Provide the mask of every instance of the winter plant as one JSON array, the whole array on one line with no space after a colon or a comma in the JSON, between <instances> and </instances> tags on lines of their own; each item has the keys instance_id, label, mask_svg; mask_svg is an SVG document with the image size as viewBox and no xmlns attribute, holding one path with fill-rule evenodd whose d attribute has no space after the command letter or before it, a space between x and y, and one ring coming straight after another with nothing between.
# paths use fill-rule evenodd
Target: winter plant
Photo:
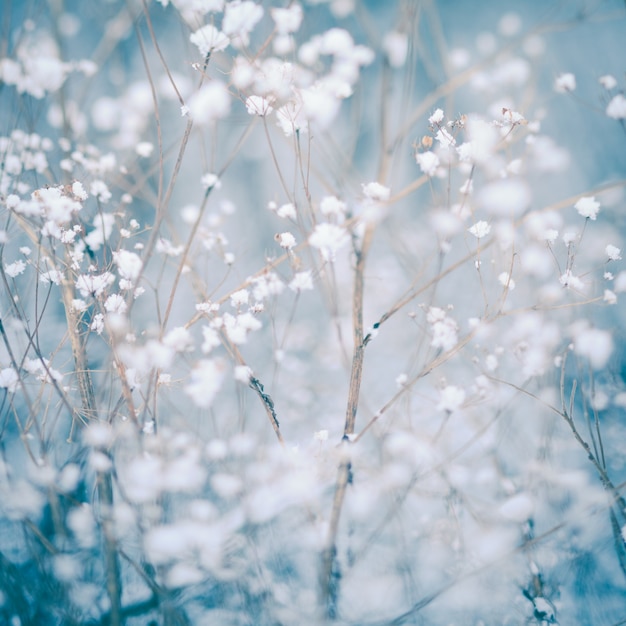
<instances>
[{"instance_id":1,"label":"winter plant","mask_svg":"<svg viewBox=\"0 0 626 626\"><path fill-rule=\"evenodd\" d=\"M622 263L626 128L623 1L466 3L426 0L110 0L98 2L8 0L3 7L0 66L0 623L17 625L148 624L176 625L626 624L626 486L623 362L626 269Z\"/></svg>"}]
</instances>

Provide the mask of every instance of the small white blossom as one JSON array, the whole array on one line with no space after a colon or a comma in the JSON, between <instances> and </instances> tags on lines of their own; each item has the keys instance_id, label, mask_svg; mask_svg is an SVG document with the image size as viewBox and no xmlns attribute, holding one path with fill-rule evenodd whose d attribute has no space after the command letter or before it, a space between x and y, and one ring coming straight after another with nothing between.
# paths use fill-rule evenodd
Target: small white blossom
<instances>
[{"instance_id":1,"label":"small white blossom","mask_svg":"<svg viewBox=\"0 0 626 626\"><path fill-rule=\"evenodd\" d=\"M115 280L114 275L109 272L105 272L99 275L82 275L78 277L75 284L83 297L93 296L94 297L99 297L107 287L111 285Z\"/></svg>"},{"instance_id":2,"label":"small white blossom","mask_svg":"<svg viewBox=\"0 0 626 626\"><path fill-rule=\"evenodd\" d=\"M289 289L293 291L298 292L308 290L313 290L314 287L311 273L308 269L307 271L299 272L295 274L295 275L288 285Z\"/></svg>"},{"instance_id":3,"label":"small white blossom","mask_svg":"<svg viewBox=\"0 0 626 626\"><path fill-rule=\"evenodd\" d=\"M621 249L613 245L608 244L605 249L606 254L609 260L614 261L621 260L622 258L621 253Z\"/></svg>"},{"instance_id":4,"label":"small white blossom","mask_svg":"<svg viewBox=\"0 0 626 626\"><path fill-rule=\"evenodd\" d=\"M430 307L427 314L427 320L431 327L432 338L431 342L431 346L445 350L451 350L458 342L458 334L457 336L458 327L455 321L448 317L443 309L436 307Z\"/></svg>"},{"instance_id":5,"label":"small white blossom","mask_svg":"<svg viewBox=\"0 0 626 626\"><path fill-rule=\"evenodd\" d=\"M497 277L500 284L508 288L509 292L515 289L515 282L510 276L508 272L503 272Z\"/></svg>"},{"instance_id":6,"label":"small white blossom","mask_svg":"<svg viewBox=\"0 0 626 626\"><path fill-rule=\"evenodd\" d=\"M149 158L152 154L154 150L154 145L150 142L141 142L136 145L135 152L141 157L145 158Z\"/></svg>"},{"instance_id":7,"label":"small white blossom","mask_svg":"<svg viewBox=\"0 0 626 626\"><path fill-rule=\"evenodd\" d=\"M618 94L612 98L608 105L606 109L606 115L611 118L616 119L622 119L626 118L626 97L622 94Z\"/></svg>"},{"instance_id":8,"label":"small white blossom","mask_svg":"<svg viewBox=\"0 0 626 626\"><path fill-rule=\"evenodd\" d=\"M349 235L345 228L331 223L322 223L317 225L308 240L310 245L319 250L324 260L333 262L336 257L336 253L342 248L347 245L350 239Z\"/></svg>"},{"instance_id":9,"label":"small white blossom","mask_svg":"<svg viewBox=\"0 0 626 626\"><path fill-rule=\"evenodd\" d=\"M143 265L141 258L135 253L122 249L113 253L113 259L118 269L118 273L120 277L129 281L135 281L140 275Z\"/></svg>"},{"instance_id":10,"label":"small white blossom","mask_svg":"<svg viewBox=\"0 0 626 626\"><path fill-rule=\"evenodd\" d=\"M416 153L415 157L417 163L420 167L421 171L428 176L431 177L435 175L440 164L439 158L433 151L428 151L420 153Z\"/></svg>"},{"instance_id":11,"label":"small white blossom","mask_svg":"<svg viewBox=\"0 0 626 626\"><path fill-rule=\"evenodd\" d=\"M5 388L11 393L15 393L19 385L19 376L17 371L9 366L9 368L0 369L0 388Z\"/></svg>"},{"instance_id":12,"label":"small white blossom","mask_svg":"<svg viewBox=\"0 0 626 626\"><path fill-rule=\"evenodd\" d=\"M611 75L603 75L597 80L605 89L610 90L614 89L617 85L617 80Z\"/></svg>"},{"instance_id":13,"label":"small white blossom","mask_svg":"<svg viewBox=\"0 0 626 626\"><path fill-rule=\"evenodd\" d=\"M328 440L329 432L328 430L324 429L319 431L315 431L313 436L316 441L318 441L323 442Z\"/></svg>"},{"instance_id":14,"label":"small white blossom","mask_svg":"<svg viewBox=\"0 0 626 626\"><path fill-rule=\"evenodd\" d=\"M434 126L440 125L444 118L444 113L442 109L439 108L435 110L435 112L428 118L429 124L430 124Z\"/></svg>"},{"instance_id":15,"label":"small white blossom","mask_svg":"<svg viewBox=\"0 0 626 626\"><path fill-rule=\"evenodd\" d=\"M206 408L210 407L214 399L222 384L224 376L224 366L220 361L204 359L198 362L191 373L191 382L183 389L191 398L196 405L201 408Z\"/></svg>"},{"instance_id":16,"label":"small white blossom","mask_svg":"<svg viewBox=\"0 0 626 626\"><path fill-rule=\"evenodd\" d=\"M207 173L202 176L201 181L203 188L208 189L221 189L221 182L217 174L213 173Z\"/></svg>"},{"instance_id":17,"label":"small white blossom","mask_svg":"<svg viewBox=\"0 0 626 626\"><path fill-rule=\"evenodd\" d=\"M72 185L72 192L75 197L81 200L85 200L89 197L83 186L81 182L75 181Z\"/></svg>"},{"instance_id":18,"label":"small white blossom","mask_svg":"<svg viewBox=\"0 0 626 626\"><path fill-rule=\"evenodd\" d=\"M555 91L562 93L571 92L576 89L576 79L574 74L570 73L562 73L555 79L554 86Z\"/></svg>"},{"instance_id":19,"label":"small white blossom","mask_svg":"<svg viewBox=\"0 0 626 626\"><path fill-rule=\"evenodd\" d=\"M482 220L477 222L467 230L478 239L482 238L488 235L492 227L485 221Z\"/></svg>"},{"instance_id":20,"label":"small white blossom","mask_svg":"<svg viewBox=\"0 0 626 626\"><path fill-rule=\"evenodd\" d=\"M265 116L271 114L274 109L271 104L272 100L264 97L254 95L246 98L246 104L247 112L251 115Z\"/></svg>"},{"instance_id":21,"label":"small white blossom","mask_svg":"<svg viewBox=\"0 0 626 626\"><path fill-rule=\"evenodd\" d=\"M286 8L274 8L270 9L271 16L275 23L276 29L277 32L282 35L296 32L300 28L303 18L303 13L302 8L297 2Z\"/></svg>"},{"instance_id":22,"label":"small white blossom","mask_svg":"<svg viewBox=\"0 0 626 626\"><path fill-rule=\"evenodd\" d=\"M236 291L231 294L230 299L231 304L234 308L238 308L244 305L248 304L249 298L249 293L245 288L240 290Z\"/></svg>"},{"instance_id":23,"label":"small white blossom","mask_svg":"<svg viewBox=\"0 0 626 626\"><path fill-rule=\"evenodd\" d=\"M449 385L440 391L440 399L436 409L452 413L459 409L465 400L466 396L465 392L463 389L453 385Z\"/></svg>"},{"instance_id":24,"label":"small white blossom","mask_svg":"<svg viewBox=\"0 0 626 626\"><path fill-rule=\"evenodd\" d=\"M583 282L579 277L572 274L571 270L567 270L564 274L561 275L559 282L565 287L574 289L580 291L584 290L585 286Z\"/></svg>"},{"instance_id":25,"label":"small white blossom","mask_svg":"<svg viewBox=\"0 0 626 626\"><path fill-rule=\"evenodd\" d=\"M263 7L249 0L234 0L226 5L222 22L222 29L225 34L230 36L234 39L234 43L248 45L249 41L249 34L260 20L264 12Z\"/></svg>"},{"instance_id":26,"label":"small white blossom","mask_svg":"<svg viewBox=\"0 0 626 626\"><path fill-rule=\"evenodd\" d=\"M230 111L230 95L225 85L220 81L216 80L212 80L191 96L188 103L189 112L194 121L200 125L207 125L218 119L225 117Z\"/></svg>"},{"instance_id":27,"label":"small white blossom","mask_svg":"<svg viewBox=\"0 0 626 626\"><path fill-rule=\"evenodd\" d=\"M234 367L234 376L235 380L242 383L247 384L249 383L252 377L253 373L252 369L248 366L244 365L239 365Z\"/></svg>"},{"instance_id":28,"label":"small white blossom","mask_svg":"<svg viewBox=\"0 0 626 626\"><path fill-rule=\"evenodd\" d=\"M163 345L177 352L191 352L194 348L194 343L193 338L189 330L182 326L176 327L171 330L164 336L162 341Z\"/></svg>"},{"instance_id":29,"label":"small white blossom","mask_svg":"<svg viewBox=\"0 0 626 626\"><path fill-rule=\"evenodd\" d=\"M14 278L24 272L26 268L26 264L23 260L19 260L5 266L5 271L8 277Z\"/></svg>"},{"instance_id":30,"label":"small white blossom","mask_svg":"<svg viewBox=\"0 0 626 626\"><path fill-rule=\"evenodd\" d=\"M456 146L456 141L452 135L444 128L440 128L437 132L435 137L442 147L446 148L450 148Z\"/></svg>"},{"instance_id":31,"label":"small white blossom","mask_svg":"<svg viewBox=\"0 0 626 626\"><path fill-rule=\"evenodd\" d=\"M388 200L390 196L391 190L387 187L377 182L370 182L370 183L362 185L363 192L366 197L372 200L379 201L383 202Z\"/></svg>"},{"instance_id":32,"label":"small white blossom","mask_svg":"<svg viewBox=\"0 0 626 626\"><path fill-rule=\"evenodd\" d=\"M397 31L393 31L386 34L383 40L382 46L391 67L394 68L401 68L406 62L409 46L409 40L407 34Z\"/></svg>"},{"instance_id":33,"label":"small white blossom","mask_svg":"<svg viewBox=\"0 0 626 626\"><path fill-rule=\"evenodd\" d=\"M210 53L214 51L222 51L228 46L230 41L228 37L211 24L207 24L190 35L190 42L198 47L201 55L205 57Z\"/></svg>"},{"instance_id":34,"label":"small white blossom","mask_svg":"<svg viewBox=\"0 0 626 626\"><path fill-rule=\"evenodd\" d=\"M104 316L98 312L94 317L90 326L90 329L100 336L104 332Z\"/></svg>"},{"instance_id":35,"label":"small white blossom","mask_svg":"<svg viewBox=\"0 0 626 626\"><path fill-rule=\"evenodd\" d=\"M342 219L346 213L347 207L346 203L333 196L324 196L320 202L320 210L322 214L326 216L333 215L340 219Z\"/></svg>"},{"instance_id":36,"label":"small white blossom","mask_svg":"<svg viewBox=\"0 0 626 626\"><path fill-rule=\"evenodd\" d=\"M592 196L588 197L583 197L578 200L574 206L580 215L595 221L600 207L600 203L595 200L595 197Z\"/></svg>"},{"instance_id":37,"label":"small white blossom","mask_svg":"<svg viewBox=\"0 0 626 626\"><path fill-rule=\"evenodd\" d=\"M282 205L276 209L276 213L279 217L287 219L293 219L295 220L297 216L295 206L291 203L287 203Z\"/></svg>"},{"instance_id":38,"label":"small white blossom","mask_svg":"<svg viewBox=\"0 0 626 626\"><path fill-rule=\"evenodd\" d=\"M124 299L121 295L117 294L111 294L106 300L104 305L107 312L112 313L121 314L125 313L127 309L127 305Z\"/></svg>"},{"instance_id":39,"label":"small white blossom","mask_svg":"<svg viewBox=\"0 0 626 626\"><path fill-rule=\"evenodd\" d=\"M276 240L282 248L287 249L285 250L290 250L296 246L296 240L293 234L289 232L283 232L285 233L280 233L275 236Z\"/></svg>"}]
</instances>

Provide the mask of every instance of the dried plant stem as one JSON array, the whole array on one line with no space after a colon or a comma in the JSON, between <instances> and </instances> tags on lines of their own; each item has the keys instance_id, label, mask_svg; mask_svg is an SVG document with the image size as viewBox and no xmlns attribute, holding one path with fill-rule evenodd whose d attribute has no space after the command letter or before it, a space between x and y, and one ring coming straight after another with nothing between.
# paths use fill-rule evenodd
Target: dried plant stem
<instances>
[{"instance_id":1,"label":"dried plant stem","mask_svg":"<svg viewBox=\"0 0 626 626\"><path fill-rule=\"evenodd\" d=\"M110 603L110 626L118 626L122 624L121 617L121 580L120 567L113 530L113 483L111 474L107 472L98 472L96 486L101 508L101 520L104 539L104 547L107 579L106 588ZM75 365L75 369L82 405L82 417L87 418L97 418L97 406L86 353L84 340L80 337L78 318L72 304L74 293L73 287L69 281L65 281L62 289L65 311Z\"/></svg>"},{"instance_id":2,"label":"dried plant stem","mask_svg":"<svg viewBox=\"0 0 626 626\"><path fill-rule=\"evenodd\" d=\"M362 378L364 355L366 344L364 340L363 323L364 272L367 256L373 237L374 225L370 223L366 228L360 248L355 245L356 263L354 274L354 284L352 304L353 340L354 341L350 382L344 429L344 445L348 445L349 437L354 433ZM326 617L333 619L335 615L339 576L336 560L337 551L336 544L340 516L348 485L351 479L351 464L349 458L344 458L339 466L326 546L322 553L320 584L321 607L325 607Z\"/></svg>"}]
</instances>

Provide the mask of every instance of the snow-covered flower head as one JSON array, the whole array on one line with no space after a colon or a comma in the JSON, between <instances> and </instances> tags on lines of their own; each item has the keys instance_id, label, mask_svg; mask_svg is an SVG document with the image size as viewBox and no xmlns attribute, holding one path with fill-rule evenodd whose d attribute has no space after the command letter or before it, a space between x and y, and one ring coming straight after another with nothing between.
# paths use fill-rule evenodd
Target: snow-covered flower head
<instances>
[{"instance_id":1,"label":"snow-covered flower head","mask_svg":"<svg viewBox=\"0 0 626 626\"><path fill-rule=\"evenodd\" d=\"M328 223L322 223L317 225L308 240L310 245L319 250L324 260L333 262L336 257L336 253L342 248L347 245L350 239L349 235L346 229L339 225Z\"/></svg>"}]
</instances>

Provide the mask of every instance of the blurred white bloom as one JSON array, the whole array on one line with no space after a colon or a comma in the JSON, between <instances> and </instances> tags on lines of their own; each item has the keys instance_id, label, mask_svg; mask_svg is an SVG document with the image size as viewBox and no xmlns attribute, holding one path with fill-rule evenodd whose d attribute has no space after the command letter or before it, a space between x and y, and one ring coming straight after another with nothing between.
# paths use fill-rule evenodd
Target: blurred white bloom
<instances>
[{"instance_id":1,"label":"blurred white bloom","mask_svg":"<svg viewBox=\"0 0 626 626\"><path fill-rule=\"evenodd\" d=\"M526 181L520 178L506 178L508 179L495 180L484 186L477 195L477 203L492 215L505 217L518 216L522 214L527 208L531 201L530 187Z\"/></svg>"},{"instance_id":2,"label":"blurred white bloom","mask_svg":"<svg viewBox=\"0 0 626 626\"><path fill-rule=\"evenodd\" d=\"M109 239L113 230L113 226L115 225L115 216L110 213L98 213L94 218L92 222L93 230L88 233L84 239L91 250L96 251Z\"/></svg>"},{"instance_id":3,"label":"blurred white bloom","mask_svg":"<svg viewBox=\"0 0 626 626\"><path fill-rule=\"evenodd\" d=\"M221 189L221 182L217 174L208 172L201 177L201 183L204 189Z\"/></svg>"},{"instance_id":4,"label":"blurred white bloom","mask_svg":"<svg viewBox=\"0 0 626 626\"><path fill-rule=\"evenodd\" d=\"M327 216L332 215L341 220L345 214L347 209L346 203L333 196L324 196L320 202L320 210L323 215Z\"/></svg>"},{"instance_id":5,"label":"blurred white bloom","mask_svg":"<svg viewBox=\"0 0 626 626\"><path fill-rule=\"evenodd\" d=\"M616 119L622 119L626 118L626 97L622 94L618 94L612 98L608 105L606 109L606 115L611 118Z\"/></svg>"},{"instance_id":6,"label":"blurred white bloom","mask_svg":"<svg viewBox=\"0 0 626 626\"><path fill-rule=\"evenodd\" d=\"M435 138L440 144L444 148L450 148L456 146L456 141L452 135L443 127L437 131Z\"/></svg>"},{"instance_id":7,"label":"blurred white bloom","mask_svg":"<svg viewBox=\"0 0 626 626\"><path fill-rule=\"evenodd\" d=\"M437 348L441 348L446 351L452 349L458 342L458 338L457 333L458 327L455 321L448 317L446 313L443 309L436 307L430 307L427 314L427 321L431 326L431 331L432 335L431 346Z\"/></svg>"},{"instance_id":8,"label":"blurred white bloom","mask_svg":"<svg viewBox=\"0 0 626 626\"><path fill-rule=\"evenodd\" d=\"M444 113L442 109L439 108L435 110L435 111L428 119L429 123L434 126L440 125L444 118Z\"/></svg>"},{"instance_id":9,"label":"blurred white bloom","mask_svg":"<svg viewBox=\"0 0 626 626\"><path fill-rule=\"evenodd\" d=\"M606 254L609 260L616 261L622 259L621 253L621 249L613 245L608 244L605 249Z\"/></svg>"},{"instance_id":10,"label":"blurred white bloom","mask_svg":"<svg viewBox=\"0 0 626 626\"><path fill-rule=\"evenodd\" d=\"M85 444L92 447L106 448L112 444L114 439L114 434L112 426L107 422L100 422L91 422L83 431L82 437Z\"/></svg>"},{"instance_id":11,"label":"blurred white bloom","mask_svg":"<svg viewBox=\"0 0 626 626\"><path fill-rule=\"evenodd\" d=\"M415 156L417 164L420 166L421 171L428 176L431 177L435 175L440 164L440 161L437 155L431 151L427 151L421 153L417 152Z\"/></svg>"},{"instance_id":12,"label":"blurred white bloom","mask_svg":"<svg viewBox=\"0 0 626 626\"><path fill-rule=\"evenodd\" d=\"M14 278L24 272L26 267L26 262L19 260L7 265L6 264L4 269L8 277Z\"/></svg>"},{"instance_id":13,"label":"blurred white bloom","mask_svg":"<svg viewBox=\"0 0 626 626\"><path fill-rule=\"evenodd\" d=\"M292 291L298 292L308 290L313 290L314 287L311 273L309 270L296 273L290 282L288 286Z\"/></svg>"},{"instance_id":14,"label":"blurred white bloom","mask_svg":"<svg viewBox=\"0 0 626 626\"><path fill-rule=\"evenodd\" d=\"M519 33L522 27L522 21L519 14L511 12L502 16L498 24L498 30L500 34L506 37L511 37Z\"/></svg>"},{"instance_id":15,"label":"blurred white bloom","mask_svg":"<svg viewBox=\"0 0 626 626\"><path fill-rule=\"evenodd\" d=\"M75 282L77 288L83 297L93 296L97 298L103 293L106 288L115 282L115 276L109 272L105 272L99 275L80 275Z\"/></svg>"},{"instance_id":16,"label":"blurred white bloom","mask_svg":"<svg viewBox=\"0 0 626 626\"><path fill-rule=\"evenodd\" d=\"M248 366L244 365L239 365L234 367L234 376L235 380L242 383L247 384L249 383L252 377L253 373L252 369Z\"/></svg>"},{"instance_id":17,"label":"blurred white bloom","mask_svg":"<svg viewBox=\"0 0 626 626\"><path fill-rule=\"evenodd\" d=\"M207 125L216 120L225 117L230 112L230 95L226 87L221 81L213 80L194 93L189 100L188 105L191 116L195 122L201 125Z\"/></svg>"},{"instance_id":18,"label":"blurred white bloom","mask_svg":"<svg viewBox=\"0 0 626 626\"><path fill-rule=\"evenodd\" d=\"M0 388L6 388L10 393L14 393L17 389L19 385L19 376L17 371L11 367L0 370Z\"/></svg>"},{"instance_id":19,"label":"blurred white bloom","mask_svg":"<svg viewBox=\"0 0 626 626\"><path fill-rule=\"evenodd\" d=\"M96 334L101 335L104 331L104 314L99 313L94 316L90 325L90 330L94 331Z\"/></svg>"},{"instance_id":20,"label":"blurred white bloom","mask_svg":"<svg viewBox=\"0 0 626 626\"><path fill-rule=\"evenodd\" d=\"M362 185L363 192L366 197L372 200L384 202L388 200L392 191L387 187L377 182L370 182Z\"/></svg>"},{"instance_id":21,"label":"blurred white bloom","mask_svg":"<svg viewBox=\"0 0 626 626\"><path fill-rule=\"evenodd\" d=\"M498 280L500 284L508 288L509 292L510 291L514 290L516 285L514 280L510 276L508 272L503 272L498 275Z\"/></svg>"},{"instance_id":22,"label":"blurred white bloom","mask_svg":"<svg viewBox=\"0 0 626 626\"><path fill-rule=\"evenodd\" d=\"M113 253L113 259L118 269L119 276L130 281L135 281L140 275L143 265L141 258L135 253L122 249Z\"/></svg>"},{"instance_id":23,"label":"blurred white bloom","mask_svg":"<svg viewBox=\"0 0 626 626\"><path fill-rule=\"evenodd\" d=\"M249 0L233 0L226 5L222 22L222 29L225 34L231 36L236 44L248 45L249 41L249 35L256 25L262 18L264 11L262 7Z\"/></svg>"},{"instance_id":24,"label":"blurred white bloom","mask_svg":"<svg viewBox=\"0 0 626 626\"><path fill-rule=\"evenodd\" d=\"M84 187L80 181L75 181L72 185L72 192L75 197L81 200L86 200L88 197L88 195L84 188Z\"/></svg>"},{"instance_id":25,"label":"blurred white bloom","mask_svg":"<svg viewBox=\"0 0 626 626\"><path fill-rule=\"evenodd\" d=\"M585 328L575 334L574 341L574 351L578 354L588 358L593 369L601 369L606 365L613 351L613 340L610 332L595 328Z\"/></svg>"},{"instance_id":26,"label":"blurred white bloom","mask_svg":"<svg viewBox=\"0 0 626 626\"><path fill-rule=\"evenodd\" d=\"M562 73L555 79L554 86L555 91L562 93L570 92L576 90L576 79L574 74L570 73Z\"/></svg>"},{"instance_id":27,"label":"blurred white bloom","mask_svg":"<svg viewBox=\"0 0 626 626\"><path fill-rule=\"evenodd\" d=\"M606 90L611 90L617 86L617 80L611 75L603 75L597 80Z\"/></svg>"},{"instance_id":28,"label":"blurred white bloom","mask_svg":"<svg viewBox=\"0 0 626 626\"><path fill-rule=\"evenodd\" d=\"M282 233L278 233L275 237L281 247L287 250L290 250L296 246L296 240L293 234L289 232Z\"/></svg>"},{"instance_id":29,"label":"blurred white bloom","mask_svg":"<svg viewBox=\"0 0 626 626\"><path fill-rule=\"evenodd\" d=\"M350 240L349 235L345 228L334 224L326 223L322 223L317 225L308 240L310 245L319 250L324 260L333 262L336 257L336 253L342 248L347 245Z\"/></svg>"},{"instance_id":30,"label":"blurred white bloom","mask_svg":"<svg viewBox=\"0 0 626 626\"><path fill-rule=\"evenodd\" d=\"M580 215L595 221L600 207L600 203L596 201L594 195L589 197L583 197L578 200L574 206Z\"/></svg>"},{"instance_id":31,"label":"blurred white bloom","mask_svg":"<svg viewBox=\"0 0 626 626\"><path fill-rule=\"evenodd\" d=\"M201 346L201 349L204 354L207 354L217 347L221 344L219 333L213 328L205 325L202 329L203 338L203 342Z\"/></svg>"},{"instance_id":32,"label":"blurred white bloom","mask_svg":"<svg viewBox=\"0 0 626 626\"><path fill-rule=\"evenodd\" d=\"M249 300L249 292L245 289L241 289L234 292L230 295L230 299L231 305L235 308L239 308L244 305L248 304Z\"/></svg>"},{"instance_id":33,"label":"blurred white bloom","mask_svg":"<svg viewBox=\"0 0 626 626\"><path fill-rule=\"evenodd\" d=\"M246 312L235 316L228 314L223 315L222 320L225 332L229 339L235 344L240 345L246 343L247 339L249 333L260 329L262 326L261 322L250 312Z\"/></svg>"},{"instance_id":34,"label":"blurred white bloom","mask_svg":"<svg viewBox=\"0 0 626 626\"><path fill-rule=\"evenodd\" d=\"M388 58L389 64L392 68L400 68L405 64L408 51L408 37L406 33L395 31L393 31L386 34L383 40L382 46L384 51Z\"/></svg>"},{"instance_id":35,"label":"blurred white bloom","mask_svg":"<svg viewBox=\"0 0 626 626\"><path fill-rule=\"evenodd\" d=\"M104 304L105 310L110 313L122 314L126 312L127 308L127 304L122 296L118 294L111 294L107 299Z\"/></svg>"},{"instance_id":36,"label":"blurred white bloom","mask_svg":"<svg viewBox=\"0 0 626 626\"><path fill-rule=\"evenodd\" d=\"M161 237L157 241L155 247L155 251L158 253L165 254L166 256L175 257L180 256L184 250L184 245L174 246L171 241Z\"/></svg>"},{"instance_id":37,"label":"blurred white bloom","mask_svg":"<svg viewBox=\"0 0 626 626\"><path fill-rule=\"evenodd\" d=\"M249 114L252 115L265 116L271 114L274 109L271 105L271 100L264 97L254 95L246 98L246 107Z\"/></svg>"},{"instance_id":38,"label":"blurred white bloom","mask_svg":"<svg viewBox=\"0 0 626 626\"><path fill-rule=\"evenodd\" d=\"M302 23L303 15L302 7L297 2L286 8L271 8L270 10L271 16L275 23L277 33L282 34L282 35L298 31Z\"/></svg>"},{"instance_id":39,"label":"blurred white bloom","mask_svg":"<svg viewBox=\"0 0 626 626\"><path fill-rule=\"evenodd\" d=\"M196 405L201 408L206 408L210 407L214 399L222 384L225 368L221 361L204 359L199 361L191 372L190 381L185 387L184 390L191 398Z\"/></svg>"},{"instance_id":40,"label":"blurred white bloom","mask_svg":"<svg viewBox=\"0 0 626 626\"><path fill-rule=\"evenodd\" d=\"M101 202L105 203L109 201L111 197L111 194L105 182L101 180L94 180L90 186L90 191L91 195L97 197Z\"/></svg>"},{"instance_id":41,"label":"blurred white bloom","mask_svg":"<svg viewBox=\"0 0 626 626\"><path fill-rule=\"evenodd\" d=\"M176 327L171 330L164 336L162 341L163 345L172 349L177 352L189 352L194 350L194 343L193 338L189 330L182 326L179 327Z\"/></svg>"},{"instance_id":42,"label":"blurred white bloom","mask_svg":"<svg viewBox=\"0 0 626 626\"><path fill-rule=\"evenodd\" d=\"M276 213L280 218L296 219L297 216L295 206L291 203L287 203L282 205L276 209Z\"/></svg>"},{"instance_id":43,"label":"blurred white bloom","mask_svg":"<svg viewBox=\"0 0 626 626\"><path fill-rule=\"evenodd\" d=\"M482 220L477 222L467 230L478 239L482 238L488 235L491 230L491 226L485 221Z\"/></svg>"},{"instance_id":44,"label":"blurred white bloom","mask_svg":"<svg viewBox=\"0 0 626 626\"><path fill-rule=\"evenodd\" d=\"M315 431L313 436L316 441L318 441L323 442L328 440L329 433L328 430L324 429L319 431Z\"/></svg>"},{"instance_id":45,"label":"blurred white bloom","mask_svg":"<svg viewBox=\"0 0 626 626\"><path fill-rule=\"evenodd\" d=\"M138 155L145 158L149 158L152 154L154 150L154 145L150 142L139 142L136 147L135 150Z\"/></svg>"},{"instance_id":46,"label":"blurred white bloom","mask_svg":"<svg viewBox=\"0 0 626 626\"><path fill-rule=\"evenodd\" d=\"M440 399L436 409L449 412L457 411L462 405L467 395L463 389L453 385L449 385L440 391Z\"/></svg>"},{"instance_id":47,"label":"blurred white bloom","mask_svg":"<svg viewBox=\"0 0 626 626\"><path fill-rule=\"evenodd\" d=\"M526 493L519 493L506 500L498 509L499 513L505 518L516 523L523 523L531 518L534 510L534 503L532 498Z\"/></svg>"},{"instance_id":48,"label":"blurred white bloom","mask_svg":"<svg viewBox=\"0 0 626 626\"><path fill-rule=\"evenodd\" d=\"M211 24L207 24L190 35L190 42L198 47L201 55L205 57L210 53L214 51L221 51L228 47L230 41L228 37Z\"/></svg>"},{"instance_id":49,"label":"blurred white bloom","mask_svg":"<svg viewBox=\"0 0 626 626\"><path fill-rule=\"evenodd\" d=\"M584 290L585 285L581 279L577 275L572 274L571 270L567 270L564 274L561 275L559 282L565 287L574 289L580 291Z\"/></svg>"}]
</instances>

